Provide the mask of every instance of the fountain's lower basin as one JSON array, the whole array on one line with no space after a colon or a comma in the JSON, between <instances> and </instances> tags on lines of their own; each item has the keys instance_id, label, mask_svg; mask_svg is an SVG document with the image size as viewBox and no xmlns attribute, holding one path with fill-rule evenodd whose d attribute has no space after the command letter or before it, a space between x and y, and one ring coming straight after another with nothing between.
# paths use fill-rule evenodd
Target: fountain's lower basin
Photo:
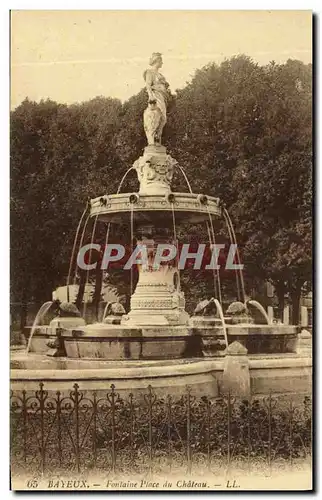
<instances>
[{"instance_id":1,"label":"fountain's lower basin","mask_svg":"<svg viewBox=\"0 0 322 500\"><path fill-rule=\"evenodd\" d=\"M149 386L162 398L169 394L177 397L185 393L188 385L193 395L215 397L230 393L245 397L275 393L288 393L309 392L311 388L312 373L311 342L310 335L297 334L297 327L282 325L225 325L229 346L227 350L224 331L216 319L206 322L204 327L194 319L194 328L178 327L131 328L120 325L98 323L91 325L56 329L56 337L64 344L65 356L51 357L45 353L45 346L54 334L53 327L39 327L34 333L31 344L33 350L38 349L38 353L19 350L12 352L11 367L11 387L18 390L35 391L42 382L47 391L59 391L63 394L69 393L76 382L81 391L104 393L114 384L118 392L143 397ZM267 352L252 354L252 345L257 352L261 349Z\"/></svg>"},{"instance_id":2,"label":"fountain's lower basin","mask_svg":"<svg viewBox=\"0 0 322 500\"><path fill-rule=\"evenodd\" d=\"M139 398L146 393L149 385L159 397L164 397L169 394L178 397L185 393L188 385L191 389L191 395L213 397L225 395L224 380L232 374L226 371L226 358L194 358L182 360L128 361L114 361L86 359L52 358L39 354L28 354L24 351L13 351L11 359L11 389L16 390L24 390L31 393L39 389L39 383L43 382L45 391L52 392L60 391L62 395L68 395L76 382L81 391L91 393L95 390L99 394L105 395L113 383L118 392L124 395L133 394ZM244 376L249 379L250 395L265 395L271 393L304 393L311 390L312 368L312 358L308 355L291 354L253 355L248 357Z\"/></svg>"}]
</instances>

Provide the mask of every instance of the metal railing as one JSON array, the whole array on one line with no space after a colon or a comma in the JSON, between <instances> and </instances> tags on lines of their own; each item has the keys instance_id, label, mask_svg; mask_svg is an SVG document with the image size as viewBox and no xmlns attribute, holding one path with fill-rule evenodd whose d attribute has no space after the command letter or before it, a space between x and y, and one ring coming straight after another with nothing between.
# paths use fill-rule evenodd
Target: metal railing
<instances>
[{"instance_id":1,"label":"metal railing","mask_svg":"<svg viewBox=\"0 0 322 500\"><path fill-rule=\"evenodd\" d=\"M193 396L189 387L180 399L170 395L165 398L158 398L150 386L140 397L128 396L120 397L114 386L106 393L80 390L76 383L70 391L58 392L46 391L42 382L38 391L13 391L11 395L11 464L13 472L20 470L38 472L80 472L94 470L102 470L113 473L132 472L148 473L184 471L189 474L203 469L216 472L238 467L249 471L253 467L269 471L281 461L291 466L295 461L309 458L311 451L311 398L305 395L275 396L245 400L229 396L217 400Z\"/></svg>"}]
</instances>

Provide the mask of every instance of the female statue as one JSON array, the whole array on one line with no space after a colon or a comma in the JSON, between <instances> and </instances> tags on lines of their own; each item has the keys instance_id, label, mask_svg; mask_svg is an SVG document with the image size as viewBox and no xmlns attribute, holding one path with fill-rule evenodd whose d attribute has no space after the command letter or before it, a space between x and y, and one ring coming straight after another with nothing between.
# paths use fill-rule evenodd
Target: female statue
<instances>
[{"instance_id":1,"label":"female statue","mask_svg":"<svg viewBox=\"0 0 322 500\"><path fill-rule=\"evenodd\" d=\"M167 101L169 93L168 89L169 85L162 74L158 72L163 63L161 53L153 53L149 62L151 69L147 69L143 74L149 99L147 108L144 113L144 127L149 145L161 144L161 137L164 126L166 122L166 115Z\"/></svg>"}]
</instances>

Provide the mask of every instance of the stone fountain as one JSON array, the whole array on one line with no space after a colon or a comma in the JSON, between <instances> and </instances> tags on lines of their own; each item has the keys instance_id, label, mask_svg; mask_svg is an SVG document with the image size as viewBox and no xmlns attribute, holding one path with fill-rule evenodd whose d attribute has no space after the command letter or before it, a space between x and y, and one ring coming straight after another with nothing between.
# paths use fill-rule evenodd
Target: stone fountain
<instances>
[{"instance_id":1,"label":"stone fountain","mask_svg":"<svg viewBox=\"0 0 322 500\"><path fill-rule=\"evenodd\" d=\"M66 390L76 380L82 389L104 390L113 382L119 391L139 392L151 385L158 392L180 394L187 384L199 395L215 396L231 390L248 396L252 393L264 394L270 391L295 392L301 387L306 389L310 382L311 359L307 348L302 350L298 326L270 324L261 306L253 301L245 302L245 297L230 306L224 315L219 296L197 305L194 316L190 317L185 310L185 299L180 286L180 272L177 259L166 260L155 267L154 259L160 245L178 245L175 228L182 223L206 223L213 231L213 221L220 217L228 217L219 199L199 193L172 192L171 184L175 169L180 167L161 143L163 128L166 122L168 83L158 71L162 64L161 54L152 54L151 67L144 74L148 96L148 106L144 113L144 127L148 143L140 157L130 169L136 171L139 185L138 192L109 194L92 199L89 205L89 216L94 222L103 221L107 226L128 223L138 248L146 248L147 264L139 266L139 279L130 301L130 310L126 313L120 304L110 306L102 322L86 324L73 304L58 304L59 315L48 325L34 325L28 345L28 352L15 352L12 357L12 385L32 389L41 381L45 381L47 388ZM234 235L233 227L229 227L230 234ZM214 232L211 244L215 241Z\"/></svg>"}]
</instances>

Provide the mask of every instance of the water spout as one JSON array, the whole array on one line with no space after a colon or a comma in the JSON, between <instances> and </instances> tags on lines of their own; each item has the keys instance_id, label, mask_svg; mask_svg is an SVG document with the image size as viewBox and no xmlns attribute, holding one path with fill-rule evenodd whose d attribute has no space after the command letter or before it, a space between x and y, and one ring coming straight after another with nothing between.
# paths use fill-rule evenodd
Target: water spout
<instances>
[{"instance_id":1,"label":"water spout","mask_svg":"<svg viewBox=\"0 0 322 500\"><path fill-rule=\"evenodd\" d=\"M253 306L258 309L265 319L267 323L267 324L271 324L270 318L269 317L265 309L264 308L258 301L254 300L250 300L247 302L247 306L248 304L252 306Z\"/></svg>"},{"instance_id":2,"label":"water spout","mask_svg":"<svg viewBox=\"0 0 322 500\"><path fill-rule=\"evenodd\" d=\"M221 285L220 278L219 269L215 269L213 270L214 282L214 289L216 297L217 298L218 298L220 303L222 302L221 289ZM209 224L207 221L207 227L208 233L209 243L214 245L216 244L215 235L212 218L208 205L207 204L207 209L209 220Z\"/></svg>"},{"instance_id":3,"label":"water spout","mask_svg":"<svg viewBox=\"0 0 322 500\"><path fill-rule=\"evenodd\" d=\"M111 222L109 222L107 228L106 236L105 241L104 252L106 248L108 243L109 238L110 228Z\"/></svg>"},{"instance_id":4,"label":"water spout","mask_svg":"<svg viewBox=\"0 0 322 500\"><path fill-rule=\"evenodd\" d=\"M236 247L236 253L238 264L242 264L241 263L238 247L235 233L231 219L226 208L223 208L223 213L227 226L231 242L232 243L237 246ZM246 298L244 282L243 273L242 269L238 269L237 271L236 269L236 279L238 291L238 300L242 301L245 305L246 303ZM240 281L240 288L238 283L238 276ZM240 289L241 287L241 290L242 294L240 297Z\"/></svg>"},{"instance_id":5,"label":"water spout","mask_svg":"<svg viewBox=\"0 0 322 500\"><path fill-rule=\"evenodd\" d=\"M91 263L92 249L93 242L94 240L96 227L98 218L98 214L97 214L94 221L91 238L91 245L90 249L88 262ZM86 310L87 306L88 298L87 299L88 295L87 293L84 301L83 314L83 318L85 319ZM89 274L89 269L87 269L86 274L85 289L88 282Z\"/></svg>"},{"instance_id":6,"label":"water spout","mask_svg":"<svg viewBox=\"0 0 322 500\"><path fill-rule=\"evenodd\" d=\"M45 315L53 304L53 301L46 301L40 308L37 313L33 323L28 341L26 352L29 353L31 345L32 338L36 329L36 328Z\"/></svg>"},{"instance_id":7,"label":"water spout","mask_svg":"<svg viewBox=\"0 0 322 500\"><path fill-rule=\"evenodd\" d=\"M67 299L68 303L70 301L69 292L70 279L73 265L74 261L76 246L80 229L81 227L82 222L88 209L88 205L86 203L86 206L79 221L76 232L74 240L72 252L70 262L67 280L66 284L67 286Z\"/></svg>"},{"instance_id":8,"label":"water spout","mask_svg":"<svg viewBox=\"0 0 322 500\"><path fill-rule=\"evenodd\" d=\"M237 300L240 301L242 300L241 297L240 283L240 279L239 274L237 270L235 270L236 281L237 295ZM231 244L234 242L233 237L230 226L226 217L224 216L228 231L229 235L230 242Z\"/></svg>"},{"instance_id":9,"label":"water spout","mask_svg":"<svg viewBox=\"0 0 322 500\"><path fill-rule=\"evenodd\" d=\"M134 210L133 203L131 203L130 206L131 206L130 219L130 233L131 251L131 255L133 254L133 250L134 230ZM133 291L133 265L131 265L130 274L130 298L132 297Z\"/></svg>"},{"instance_id":10,"label":"water spout","mask_svg":"<svg viewBox=\"0 0 322 500\"><path fill-rule=\"evenodd\" d=\"M107 314L108 308L109 308L111 304L112 303L108 301L106 304L105 308L104 309L102 321L103 322Z\"/></svg>"},{"instance_id":11,"label":"water spout","mask_svg":"<svg viewBox=\"0 0 322 500\"><path fill-rule=\"evenodd\" d=\"M86 219L81 236L78 252L80 251L82 247L85 234L85 233L90 216L90 214L89 214ZM76 285L77 277L77 264L76 266L74 276L73 285Z\"/></svg>"},{"instance_id":12,"label":"water spout","mask_svg":"<svg viewBox=\"0 0 322 500\"><path fill-rule=\"evenodd\" d=\"M133 166L129 168L123 176L120 182L119 186L117 190L117 194L119 194L124 181L128 174L131 170L135 170L135 167Z\"/></svg>"},{"instance_id":13,"label":"water spout","mask_svg":"<svg viewBox=\"0 0 322 500\"><path fill-rule=\"evenodd\" d=\"M180 170L183 175L187 185L190 193L192 194L192 191L191 186L184 170L178 163L176 165Z\"/></svg>"},{"instance_id":14,"label":"water spout","mask_svg":"<svg viewBox=\"0 0 322 500\"><path fill-rule=\"evenodd\" d=\"M222 324L224 335L226 346L227 349L228 347L228 338L227 329L225 321L222 307L218 299L214 299L214 303L216 304L217 311L220 317Z\"/></svg>"},{"instance_id":15,"label":"water spout","mask_svg":"<svg viewBox=\"0 0 322 500\"><path fill-rule=\"evenodd\" d=\"M178 254L179 254L178 242L176 230L175 210L175 209L173 201L171 204L172 211L173 227L173 235L177 251L176 254L176 263L178 267L178 262L179 258ZM178 268L178 288L179 292L181 290L180 271Z\"/></svg>"}]
</instances>

